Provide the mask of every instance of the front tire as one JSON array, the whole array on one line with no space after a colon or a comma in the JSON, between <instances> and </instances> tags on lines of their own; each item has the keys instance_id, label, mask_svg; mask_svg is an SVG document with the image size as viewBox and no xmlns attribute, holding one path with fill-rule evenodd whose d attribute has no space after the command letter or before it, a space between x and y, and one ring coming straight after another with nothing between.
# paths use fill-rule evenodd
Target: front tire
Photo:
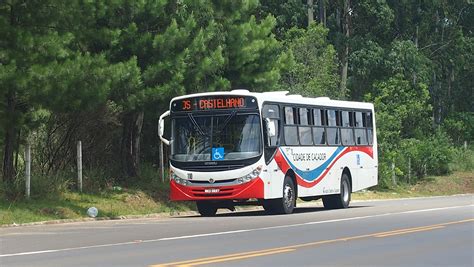
<instances>
[{"instance_id":1,"label":"front tire","mask_svg":"<svg viewBox=\"0 0 474 267\"><path fill-rule=\"evenodd\" d=\"M198 211L201 215L202 216L206 217L215 216L216 213L218 208L212 203L208 201L197 201L196 204Z\"/></svg>"},{"instance_id":2,"label":"front tire","mask_svg":"<svg viewBox=\"0 0 474 267\"><path fill-rule=\"evenodd\" d=\"M284 180L283 187L283 197L278 199L264 200L263 206L266 212L273 214L291 214L293 211L296 204L296 194L295 185L290 176L286 176Z\"/></svg>"},{"instance_id":3,"label":"front tire","mask_svg":"<svg viewBox=\"0 0 474 267\"><path fill-rule=\"evenodd\" d=\"M322 200L323 200L324 207L327 209L339 209L348 208L350 203L351 197L351 191L352 191L350 182L349 177L346 173L343 173L342 178L341 176L340 192L339 194L323 196Z\"/></svg>"}]
</instances>

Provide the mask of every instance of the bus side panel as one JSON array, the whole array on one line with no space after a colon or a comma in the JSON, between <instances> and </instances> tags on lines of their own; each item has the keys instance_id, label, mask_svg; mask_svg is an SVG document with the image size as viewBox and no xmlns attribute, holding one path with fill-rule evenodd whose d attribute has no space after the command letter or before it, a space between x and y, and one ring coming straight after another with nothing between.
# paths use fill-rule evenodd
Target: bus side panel
<instances>
[{"instance_id":1,"label":"bus side panel","mask_svg":"<svg viewBox=\"0 0 474 267\"><path fill-rule=\"evenodd\" d=\"M285 175L277 164L274 158L264 169L261 175L263 182L264 180L264 185L265 199L269 199L282 198L283 194L283 182Z\"/></svg>"},{"instance_id":2,"label":"bus side panel","mask_svg":"<svg viewBox=\"0 0 474 267\"><path fill-rule=\"evenodd\" d=\"M290 168L295 174L298 186L298 197L325 195L340 193L340 181L344 168L349 168L353 182L353 191L368 187L373 184L376 179L376 175L367 176L363 172L368 169L372 175L375 162L372 147L368 146L351 146L347 147L341 146L336 147L283 147L279 149L275 158L282 171L287 172Z\"/></svg>"}]
</instances>

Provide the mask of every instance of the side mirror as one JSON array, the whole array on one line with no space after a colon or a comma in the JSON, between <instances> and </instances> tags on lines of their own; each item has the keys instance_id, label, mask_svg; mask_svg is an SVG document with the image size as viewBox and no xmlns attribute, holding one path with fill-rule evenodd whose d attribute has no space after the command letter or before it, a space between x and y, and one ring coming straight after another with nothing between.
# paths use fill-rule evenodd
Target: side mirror
<instances>
[{"instance_id":1,"label":"side mirror","mask_svg":"<svg viewBox=\"0 0 474 267\"><path fill-rule=\"evenodd\" d=\"M166 143L164 144L169 145L170 143L171 142L163 137L164 131L164 118L170 115L170 111L168 110L160 116L158 126L158 134L163 143Z\"/></svg>"},{"instance_id":2,"label":"side mirror","mask_svg":"<svg viewBox=\"0 0 474 267\"><path fill-rule=\"evenodd\" d=\"M275 137L276 135L276 127L274 121L266 117L265 122L267 130L267 136L270 137Z\"/></svg>"}]
</instances>

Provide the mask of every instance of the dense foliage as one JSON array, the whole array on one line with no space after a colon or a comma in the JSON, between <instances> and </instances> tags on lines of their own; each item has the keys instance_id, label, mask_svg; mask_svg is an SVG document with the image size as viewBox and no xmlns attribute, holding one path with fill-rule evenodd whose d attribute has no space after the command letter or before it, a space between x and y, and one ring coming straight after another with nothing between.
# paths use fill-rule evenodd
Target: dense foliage
<instances>
[{"instance_id":1,"label":"dense foliage","mask_svg":"<svg viewBox=\"0 0 474 267\"><path fill-rule=\"evenodd\" d=\"M33 148L33 173L39 176L67 175L74 167L76 141L82 140L84 151L84 164L88 170L102 173L103 184L127 183L140 175L140 163L158 163L156 127L158 115L167 108L170 98L188 93L247 88L253 91L286 90L308 96L328 96L339 99L375 102L380 154L380 178L382 186L389 186L394 174L401 180L413 182L429 174L447 173L457 148L474 140L473 89L474 65L474 5L468 1L428 0L405 1L383 0L378 1L322 0L307 1L209 0L200 1L146 0L71 1L49 0L0 0L0 143L3 189L11 196L22 176L24 147L28 142Z\"/></svg>"}]
</instances>

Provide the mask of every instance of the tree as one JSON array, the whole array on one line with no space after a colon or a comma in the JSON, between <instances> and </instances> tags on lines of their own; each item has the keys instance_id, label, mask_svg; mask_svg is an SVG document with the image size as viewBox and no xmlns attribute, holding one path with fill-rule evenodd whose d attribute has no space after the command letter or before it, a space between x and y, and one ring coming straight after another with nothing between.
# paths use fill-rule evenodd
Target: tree
<instances>
[{"instance_id":1,"label":"tree","mask_svg":"<svg viewBox=\"0 0 474 267\"><path fill-rule=\"evenodd\" d=\"M4 133L3 164L3 177L7 192L11 192L15 177L14 153L19 150L19 145L21 141L35 125L29 123L37 110L46 109L55 112L63 111L72 112L78 109L91 107L96 103L104 100L110 87L113 74L103 56L93 56L70 49L74 37L67 25L74 24L74 9L64 2L52 0L44 1L22 1L11 0L0 3L0 31L3 37L0 43L0 92L2 112L1 127Z\"/></svg>"},{"instance_id":2,"label":"tree","mask_svg":"<svg viewBox=\"0 0 474 267\"><path fill-rule=\"evenodd\" d=\"M156 1L145 1L139 2L119 1L102 6L95 6L85 9L90 11L87 16L93 17L94 25L100 26L85 31L81 40L82 46L98 54L103 53L109 62L114 64L123 63L126 70L117 81L119 85L111 91L110 99L122 107L121 163L124 177L135 177L139 175L140 143L143 124L154 125L144 121L146 109L157 111L157 106L166 105L172 97L183 94L228 89L232 87L242 87L258 90L270 90L275 88L282 69L287 65L288 57L285 53L281 54L282 48L272 33L275 26L275 20L271 15L258 20L254 15L259 1L250 0L241 2L231 1Z\"/></svg>"},{"instance_id":3,"label":"tree","mask_svg":"<svg viewBox=\"0 0 474 267\"><path fill-rule=\"evenodd\" d=\"M281 85L281 90L287 90L307 96L315 97L318 96L326 96L336 98L343 98L338 89L338 78L337 71L336 52L333 46L327 43L327 38L328 30L319 24L313 24L307 29L302 29L294 28L288 31L285 45L294 57L295 63L293 67L283 74Z\"/></svg>"}]
</instances>

